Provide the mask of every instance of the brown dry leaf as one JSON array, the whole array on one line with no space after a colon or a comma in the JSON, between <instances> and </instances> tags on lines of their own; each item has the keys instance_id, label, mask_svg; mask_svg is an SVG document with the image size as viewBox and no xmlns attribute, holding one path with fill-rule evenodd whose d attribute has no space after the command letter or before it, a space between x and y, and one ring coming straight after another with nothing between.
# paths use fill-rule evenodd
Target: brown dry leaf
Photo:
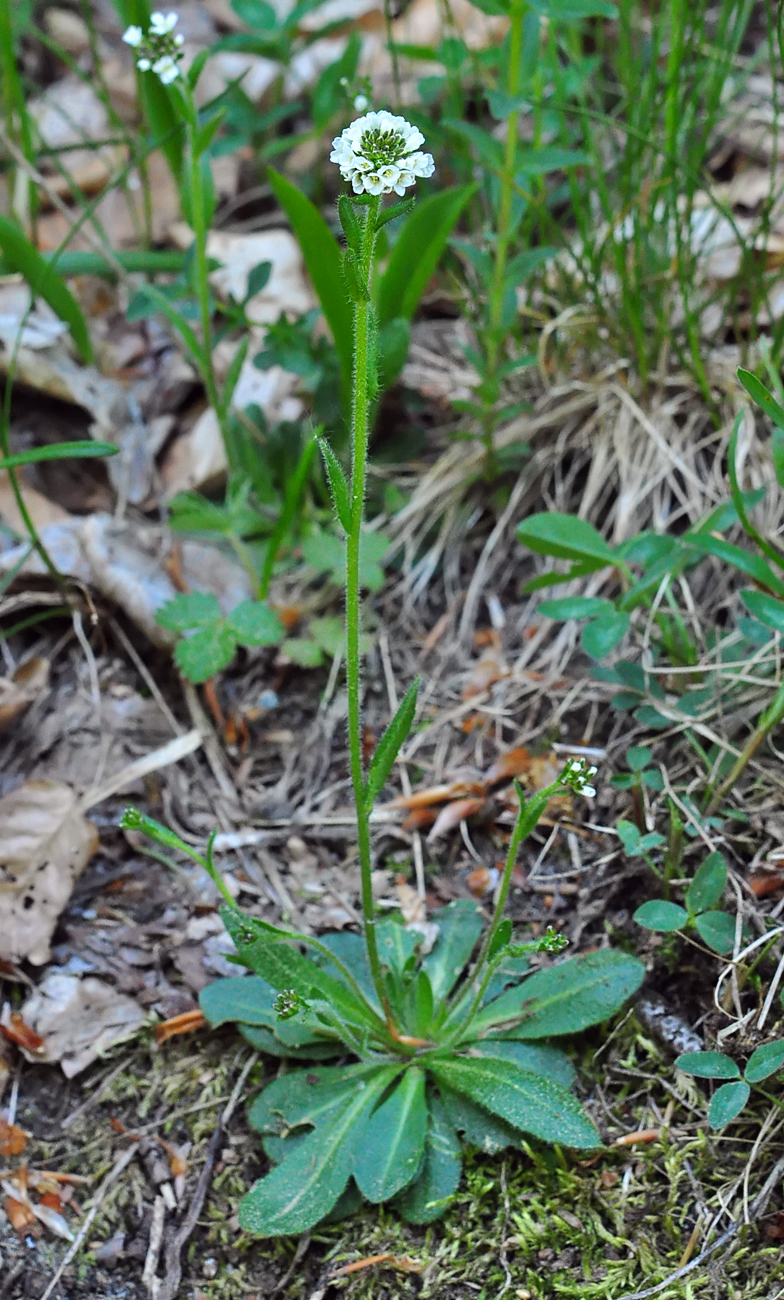
<instances>
[{"instance_id":1,"label":"brown dry leaf","mask_svg":"<svg viewBox=\"0 0 784 1300\"><path fill-rule=\"evenodd\" d=\"M40 1221L52 1234L70 1242L74 1242L74 1235L61 1212L41 1200L37 1203L31 1203L32 1211L36 1219Z\"/></svg>"},{"instance_id":2,"label":"brown dry leaf","mask_svg":"<svg viewBox=\"0 0 784 1300\"><path fill-rule=\"evenodd\" d=\"M159 1045L172 1037L195 1031L205 1026L206 1020L201 1010L195 1009L173 1017L157 1025L155 1029L155 1038Z\"/></svg>"},{"instance_id":3,"label":"brown dry leaf","mask_svg":"<svg viewBox=\"0 0 784 1300\"><path fill-rule=\"evenodd\" d=\"M409 796L398 796L383 807L390 808L402 808L414 810L472 795L483 795L485 791L485 784L481 782L458 780L452 782L439 785L415 792Z\"/></svg>"},{"instance_id":4,"label":"brown dry leaf","mask_svg":"<svg viewBox=\"0 0 784 1300\"><path fill-rule=\"evenodd\" d=\"M519 777L530 772L533 761L529 751L523 746L519 746L500 756L487 770L484 774L485 783L490 786L502 780L509 780L515 777Z\"/></svg>"},{"instance_id":5,"label":"brown dry leaf","mask_svg":"<svg viewBox=\"0 0 784 1300\"><path fill-rule=\"evenodd\" d=\"M176 439L167 451L161 466L161 474L165 498L170 499L179 493L194 489L214 489L224 479L228 469L228 462L224 442L215 410L209 406L198 418L192 428Z\"/></svg>"},{"instance_id":6,"label":"brown dry leaf","mask_svg":"<svg viewBox=\"0 0 784 1300\"><path fill-rule=\"evenodd\" d=\"M30 781L0 799L0 957L11 962L27 959L38 966L49 958L49 943L59 916L70 895L74 881L98 846L98 837L94 826L78 810L76 793L65 783L46 781Z\"/></svg>"},{"instance_id":7,"label":"brown dry leaf","mask_svg":"<svg viewBox=\"0 0 784 1300\"><path fill-rule=\"evenodd\" d=\"M48 659L38 657L34 657L18 667L11 678L0 678L0 734L10 727L11 723L35 700L42 697L48 691L50 666Z\"/></svg>"},{"instance_id":8,"label":"brown dry leaf","mask_svg":"<svg viewBox=\"0 0 784 1300\"><path fill-rule=\"evenodd\" d=\"M0 1030L6 1039L35 1056L40 1055L43 1050L43 1039L25 1022L21 1013L10 1011L10 1005L5 1003L0 1014Z\"/></svg>"},{"instance_id":9,"label":"brown dry leaf","mask_svg":"<svg viewBox=\"0 0 784 1300\"><path fill-rule=\"evenodd\" d=\"M116 991L113 987L94 977L80 978L53 970L48 973L35 991L29 996L22 1009L25 1020L43 1040L43 1050L38 1056L27 1058L51 1064L59 1063L66 1077L70 1078L80 1072L111 1047L138 1032L144 1023L145 1014L134 1000Z\"/></svg>"},{"instance_id":10,"label":"brown dry leaf","mask_svg":"<svg viewBox=\"0 0 784 1300\"><path fill-rule=\"evenodd\" d=\"M438 815L435 808L420 808L412 810L402 823L402 829L408 832L425 829L433 825Z\"/></svg>"},{"instance_id":11,"label":"brown dry leaf","mask_svg":"<svg viewBox=\"0 0 784 1300\"><path fill-rule=\"evenodd\" d=\"M395 887L399 902L401 913L407 925L414 924L421 924L426 922L426 911L425 900L421 898L417 891L403 879L397 881Z\"/></svg>"},{"instance_id":12,"label":"brown dry leaf","mask_svg":"<svg viewBox=\"0 0 784 1300\"><path fill-rule=\"evenodd\" d=\"M747 884L757 898L763 898L776 891L784 886L784 872L778 870L763 872L750 877Z\"/></svg>"},{"instance_id":13,"label":"brown dry leaf","mask_svg":"<svg viewBox=\"0 0 784 1300\"><path fill-rule=\"evenodd\" d=\"M24 1131L17 1126L0 1119L0 1157L6 1158L17 1156L23 1152L27 1143L27 1136Z\"/></svg>"},{"instance_id":14,"label":"brown dry leaf","mask_svg":"<svg viewBox=\"0 0 784 1300\"><path fill-rule=\"evenodd\" d=\"M483 810L486 802L484 797L471 797L453 801L441 810L428 836L429 843L454 829L463 821Z\"/></svg>"},{"instance_id":15,"label":"brown dry leaf","mask_svg":"<svg viewBox=\"0 0 784 1300\"><path fill-rule=\"evenodd\" d=\"M6 1195L3 1207L11 1225L20 1237L24 1238L36 1224L36 1218L31 1205L27 1202L21 1201L10 1195Z\"/></svg>"},{"instance_id":16,"label":"brown dry leaf","mask_svg":"<svg viewBox=\"0 0 784 1300\"><path fill-rule=\"evenodd\" d=\"M500 651L493 649L473 666L466 685L463 691L463 698L468 699L476 695L484 693L495 683L510 675L510 671Z\"/></svg>"}]
</instances>

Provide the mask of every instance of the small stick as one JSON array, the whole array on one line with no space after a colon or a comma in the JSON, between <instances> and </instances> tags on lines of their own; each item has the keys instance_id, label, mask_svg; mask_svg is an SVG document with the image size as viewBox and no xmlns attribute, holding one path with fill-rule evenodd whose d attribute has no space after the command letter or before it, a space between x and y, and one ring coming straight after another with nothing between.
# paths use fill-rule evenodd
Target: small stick
<instances>
[{"instance_id":1,"label":"small stick","mask_svg":"<svg viewBox=\"0 0 784 1300\"><path fill-rule=\"evenodd\" d=\"M156 1276L156 1271L161 1250L165 1222L166 1204L163 1196L157 1196L154 1202L149 1240L141 1282L153 1300L157 1300L157 1296L160 1288L160 1281Z\"/></svg>"}]
</instances>

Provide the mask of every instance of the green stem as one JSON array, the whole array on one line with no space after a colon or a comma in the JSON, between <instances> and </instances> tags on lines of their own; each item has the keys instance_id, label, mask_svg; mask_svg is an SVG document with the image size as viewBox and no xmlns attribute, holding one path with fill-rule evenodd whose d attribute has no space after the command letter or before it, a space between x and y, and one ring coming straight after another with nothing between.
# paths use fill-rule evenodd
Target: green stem
<instances>
[{"instance_id":1,"label":"green stem","mask_svg":"<svg viewBox=\"0 0 784 1300\"><path fill-rule=\"evenodd\" d=\"M518 107L514 105L506 118L506 132L496 242L496 252L489 298L486 352L486 381L490 385L483 418L488 477L493 473L494 393L502 339L501 326L505 293L505 277L509 246L513 235L512 215L514 194L518 137ZM526 5L524 0L513 0L510 12L509 57L506 91L509 97L516 100L520 93L523 32Z\"/></svg>"},{"instance_id":2,"label":"green stem","mask_svg":"<svg viewBox=\"0 0 784 1300\"><path fill-rule=\"evenodd\" d=\"M714 793L705 811L706 818L716 812L720 805L769 733L784 717L784 683L782 683L769 707L760 717L756 728L727 776Z\"/></svg>"},{"instance_id":3,"label":"green stem","mask_svg":"<svg viewBox=\"0 0 784 1300\"><path fill-rule=\"evenodd\" d=\"M221 410L212 359L212 325L210 305L209 264L207 253L207 234L204 219L204 199L201 160L195 149L197 122L195 109L191 103L192 120L188 121L187 148L187 162L190 180L191 216L194 233L196 284L199 306L202 340L201 372L209 405L214 409L222 427Z\"/></svg>"},{"instance_id":4,"label":"green stem","mask_svg":"<svg viewBox=\"0 0 784 1300\"><path fill-rule=\"evenodd\" d=\"M366 948L374 985L386 1018L391 1024L391 1011L382 973L375 928L375 913L371 876L372 872L369 815L366 798L362 754L360 692L360 555L365 489L369 431L371 364L371 304L366 300L354 302L354 360L352 406L351 528L347 538L346 593L346 661L350 766L356 810L362 905ZM358 277L361 285L369 284L374 250L379 199L374 197L365 209L365 220L359 256Z\"/></svg>"}]
</instances>

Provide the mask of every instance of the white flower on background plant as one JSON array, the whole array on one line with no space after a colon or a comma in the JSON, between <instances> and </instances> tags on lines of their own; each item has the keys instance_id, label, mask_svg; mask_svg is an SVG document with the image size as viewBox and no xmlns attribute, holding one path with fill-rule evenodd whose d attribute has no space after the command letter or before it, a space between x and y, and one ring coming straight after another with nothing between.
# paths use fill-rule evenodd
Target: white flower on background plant
<instances>
[{"instance_id":1,"label":"white flower on background plant","mask_svg":"<svg viewBox=\"0 0 784 1300\"><path fill-rule=\"evenodd\" d=\"M590 782L597 772L597 767L588 765L584 759L574 758L567 762L561 775L562 782L567 785L577 794L589 798L595 797L596 789Z\"/></svg>"},{"instance_id":2,"label":"white flower on background plant","mask_svg":"<svg viewBox=\"0 0 784 1300\"><path fill-rule=\"evenodd\" d=\"M355 96L353 103L353 107L358 112L363 113L369 108L369 101L366 95L360 93Z\"/></svg>"},{"instance_id":3,"label":"white flower on background plant","mask_svg":"<svg viewBox=\"0 0 784 1300\"><path fill-rule=\"evenodd\" d=\"M164 36L172 32L178 21L179 15L175 12L170 12L167 16L161 12L157 11L151 14L150 23L150 32L155 35L160 36Z\"/></svg>"},{"instance_id":4,"label":"white flower on background plant","mask_svg":"<svg viewBox=\"0 0 784 1300\"><path fill-rule=\"evenodd\" d=\"M142 43L144 35L142 30L139 26L130 25L123 34L122 40L130 46L134 48L139 47Z\"/></svg>"},{"instance_id":5,"label":"white flower on background plant","mask_svg":"<svg viewBox=\"0 0 784 1300\"><path fill-rule=\"evenodd\" d=\"M174 81L180 74L179 66L171 55L164 55L152 65L152 70L159 78L164 85L167 85Z\"/></svg>"},{"instance_id":6,"label":"white flower on background plant","mask_svg":"<svg viewBox=\"0 0 784 1300\"><path fill-rule=\"evenodd\" d=\"M151 66L150 60L144 57L138 59L136 67L141 71L145 71L150 70Z\"/></svg>"},{"instance_id":7,"label":"white flower on background plant","mask_svg":"<svg viewBox=\"0 0 784 1300\"><path fill-rule=\"evenodd\" d=\"M343 179L351 183L355 193L377 195L395 192L401 195L419 179L433 175L435 165L431 154L419 152L425 138L418 129L401 116L382 110L369 112L352 123L334 140L330 160L339 166Z\"/></svg>"}]
</instances>

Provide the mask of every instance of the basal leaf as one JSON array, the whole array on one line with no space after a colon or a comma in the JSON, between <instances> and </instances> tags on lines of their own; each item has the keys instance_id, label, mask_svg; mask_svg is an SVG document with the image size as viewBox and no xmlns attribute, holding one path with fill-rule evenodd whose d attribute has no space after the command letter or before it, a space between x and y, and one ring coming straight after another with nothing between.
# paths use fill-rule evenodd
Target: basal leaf
<instances>
[{"instance_id":1,"label":"basal leaf","mask_svg":"<svg viewBox=\"0 0 784 1300\"><path fill-rule=\"evenodd\" d=\"M574 516L557 512L547 512L531 516L520 523L517 528L517 539L537 553L574 561L589 562L597 568L616 563L615 553L596 529L588 522Z\"/></svg>"},{"instance_id":2,"label":"basal leaf","mask_svg":"<svg viewBox=\"0 0 784 1300\"><path fill-rule=\"evenodd\" d=\"M711 1126L716 1129L721 1128L736 1118L744 1108L750 1096L750 1088L747 1082L741 1080L736 1082L724 1084L717 1089L710 1103L708 1114L708 1119Z\"/></svg>"},{"instance_id":3,"label":"basal leaf","mask_svg":"<svg viewBox=\"0 0 784 1300\"><path fill-rule=\"evenodd\" d=\"M695 927L700 936L709 947L721 955L726 955L732 952L734 947L736 926L735 917L720 911L707 911L698 916L695 921Z\"/></svg>"},{"instance_id":4,"label":"basal leaf","mask_svg":"<svg viewBox=\"0 0 784 1300\"><path fill-rule=\"evenodd\" d=\"M432 918L439 926L439 936L432 950L423 960L422 967L428 974L436 1003L449 994L466 966L483 928L483 921L475 903L468 899L459 899L449 904Z\"/></svg>"},{"instance_id":5,"label":"basal leaf","mask_svg":"<svg viewBox=\"0 0 784 1300\"><path fill-rule=\"evenodd\" d=\"M748 1083L756 1083L784 1069L784 1040L780 1039L762 1045L753 1052L745 1068L744 1075Z\"/></svg>"},{"instance_id":6,"label":"basal leaf","mask_svg":"<svg viewBox=\"0 0 784 1300\"><path fill-rule=\"evenodd\" d=\"M720 852L714 850L706 859L698 869L686 893L686 905L690 913L702 912L715 908L720 901L727 883L728 873L726 861Z\"/></svg>"},{"instance_id":7,"label":"basal leaf","mask_svg":"<svg viewBox=\"0 0 784 1300\"><path fill-rule=\"evenodd\" d=\"M361 935L348 930L323 933L319 939L351 972L369 1002L378 1010L377 997L368 960L364 941ZM337 968L331 967L321 953L314 952L313 959L336 974ZM377 925L377 938L384 923Z\"/></svg>"},{"instance_id":8,"label":"basal leaf","mask_svg":"<svg viewBox=\"0 0 784 1300\"><path fill-rule=\"evenodd\" d=\"M418 677L410 686L377 746L371 762L365 784L364 796L366 808L371 811L375 800L383 788L402 745L410 732L416 710L419 681Z\"/></svg>"},{"instance_id":9,"label":"basal leaf","mask_svg":"<svg viewBox=\"0 0 784 1300\"><path fill-rule=\"evenodd\" d=\"M350 391L353 360L353 318L342 270L342 254L338 243L318 209L298 188L272 168L268 168L268 178L275 194L286 214L300 246L308 271L333 337L340 360L343 383L346 391Z\"/></svg>"},{"instance_id":10,"label":"basal leaf","mask_svg":"<svg viewBox=\"0 0 784 1300\"><path fill-rule=\"evenodd\" d=\"M536 1039L574 1033L604 1020L616 1012L639 987L644 977L644 965L635 958L612 949L571 958L546 970L537 972L521 984L508 990L478 1013L470 1028L472 1037L483 1029L509 1021L519 1020L512 1035L517 1039Z\"/></svg>"},{"instance_id":11,"label":"basal leaf","mask_svg":"<svg viewBox=\"0 0 784 1300\"><path fill-rule=\"evenodd\" d=\"M357 1139L353 1168L354 1179L367 1200L377 1204L389 1199L415 1178L422 1162L427 1126L427 1108L425 1100L425 1073L416 1066L409 1066L382 1105L368 1114Z\"/></svg>"},{"instance_id":12,"label":"basal leaf","mask_svg":"<svg viewBox=\"0 0 784 1300\"><path fill-rule=\"evenodd\" d=\"M429 1099L427 1132L422 1168L415 1181L405 1188L397 1201L397 1207L405 1221L418 1224L430 1223L441 1217L450 1199L458 1189L461 1176L460 1142L440 1097L434 1092Z\"/></svg>"},{"instance_id":13,"label":"basal leaf","mask_svg":"<svg viewBox=\"0 0 784 1300\"><path fill-rule=\"evenodd\" d=\"M264 601L245 600L235 607L227 617L227 622L240 644L252 646L272 645L280 642L285 634L283 625L277 613Z\"/></svg>"},{"instance_id":14,"label":"basal leaf","mask_svg":"<svg viewBox=\"0 0 784 1300\"><path fill-rule=\"evenodd\" d=\"M252 1025L274 1026L276 1016L273 1005L277 996L276 991L260 977L248 975L216 980L202 989L199 995L199 1004L211 1027L215 1028L227 1022L242 1022Z\"/></svg>"},{"instance_id":15,"label":"basal leaf","mask_svg":"<svg viewBox=\"0 0 784 1300\"><path fill-rule=\"evenodd\" d=\"M329 1059L345 1054L346 1046L340 1038L319 1037L308 1038L304 1044L297 1046L282 1042L275 1032L266 1026L251 1026L240 1023L238 1027L243 1038L256 1050L275 1057L300 1061L309 1061Z\"/></svg>"},{"instance_id":16,"label":"basal leaf","mask_svg":"<svg viewBox=\"0 0 784 1300\"><path fill-rule=\"evenodd\" d=\"M236 651L236 637L222 620L217 623L200 630L178 642L174 654L175 660L182 673L189 681L198 684L220 672L230 664Z\"/></svg>"},{"instance_id":17,"label":"basal leaf","mask_svg":"<svg viewBox=\"0 0 784 1300\"><path fill-rule=\"evenodd\" d=\"M9 267L22 274L33 294L42 297L57 315L68 327L75 344L83 360L88 364L93 362L93 351L88 328L80 307L57 270L54 261L46 261L17 224L0 214L0 248Z\"/></svg>"},{"instance_id":18,"label":"basal leaf","mask_svg":"<svg viewBox=\"0 0 784 1300\"><path fill-rule=\"evenodd\" d=\"M330 1120L335 1111L342 1108L359 1083L371 1076L378 1067L372 1064L361 1063L347 1066L307 1068L278 1076L261 1091L248 1110L248 1121L252 1128L261 1135L265 1153L278 1163L286 1155L285 1142L292 1130L320 1127Z\"/></svg>"},{"instance_id":19,"label":"basal leaf","mask_svg":"<svg viewBox=\"0 0 784 1300\"><path fill-rule=\"evenodd\" d=\"M564 1087L521 1068L511 1061L493 1058L454 1057L449 1059L431 1061L431 1069L436 1079L499 1116L507 1123L546 1141L583 1149L592 1149L603 1145L594 1125L575 1098Z\"/></svg>"},{"instance_id":20,"label":"basal leaf","mask_svg":"<svg viewBox=\"0 0 784 1300\"><path fill-rule=\"evenodd\" d=\"M672 933L680 930L688 923L688 913L680 906L665 900L650 900L639 907L633 915L633 920L644 928L661 933Z\"/></svg>"},{"instance_id":21,"label":"basal leaf","mask_svg":"<svg viewBox=\"0 0 784 1300\"><path fill-rule=\"evenodd\" d=\"M380 327L396 318L412 319L430 277L435 270L450 236L466 204L479 187L472 184L429 195L420 201L408 218L394 245L378 287L377 310Z\"/></svg>"},{"instance_id":22,"label":"basal leaf","mask_svg":"<svg viewBox=\"0 0 784 1300\"><path fill-rule=\"evenodd\" d=\"M332 1210L347 1185L352 1169L357 1136L366 1115L395 1077L399 1066L382 1066L352 1089L344 1107L333 1115L329 1124L314 1130L266 1177L258 1182L240 1202L239 1219L241 1227L257 1236L265 1237L291 1235L307 1231Z\"/></svg>"},{"instance_id":23,"label":"basal leaf","mask_svg":"<svg viewBox=\"0 0 784 1300\"><path fill-rule=\"evenodd\" d=\"M443 1081L439 1081L439 1090L449 1121L456 1130L463 1133L466 1142L487 1154L495 1154L510 1147L519 1148L521 1144L521 1135L517 1130L481 1106L474 1103L466 1096L448 1087Z\"/></svg>"},{"instance_id":24,"label":"basal leaf","mask_svg":"<svg viewBox=\"0 0 784 1300\"><path fill-rule=\"evenodd\" d=\"M386 919L376 924L376 935L381 962L397 973L401 973L422 940L422 935L391 919Z\"/></svg>"},{"instance_id":25,"label":"basal leaf","mask_svg":"<svg viewBox=\"0 0 784 1300\"><path fill-rule=\"evenodd\" d=\"M534 1046L529 1043L507 1039L496 1039L488 1037L472 1045L470 1050L472 1055L512 1061L522 1069L552 1080L564 1088L570 1088L575 1080L575 1071L569 1058L558 1049L548 1046Z\"/></svg>"},{"instance_id":26,"label":"basal leaf","mask_svg":"<svg viewBox=\"0 0 784 1300\"><path fill-rule=\"evenodd\" d=\"M740 1071L733 1059L725 1054L715 1051L701 1051L701 1052L681 1054L675 1061L676 1068L692 1076L711 1079L735 1079L739 1077Z\"/></svg>"}]
</instances>

